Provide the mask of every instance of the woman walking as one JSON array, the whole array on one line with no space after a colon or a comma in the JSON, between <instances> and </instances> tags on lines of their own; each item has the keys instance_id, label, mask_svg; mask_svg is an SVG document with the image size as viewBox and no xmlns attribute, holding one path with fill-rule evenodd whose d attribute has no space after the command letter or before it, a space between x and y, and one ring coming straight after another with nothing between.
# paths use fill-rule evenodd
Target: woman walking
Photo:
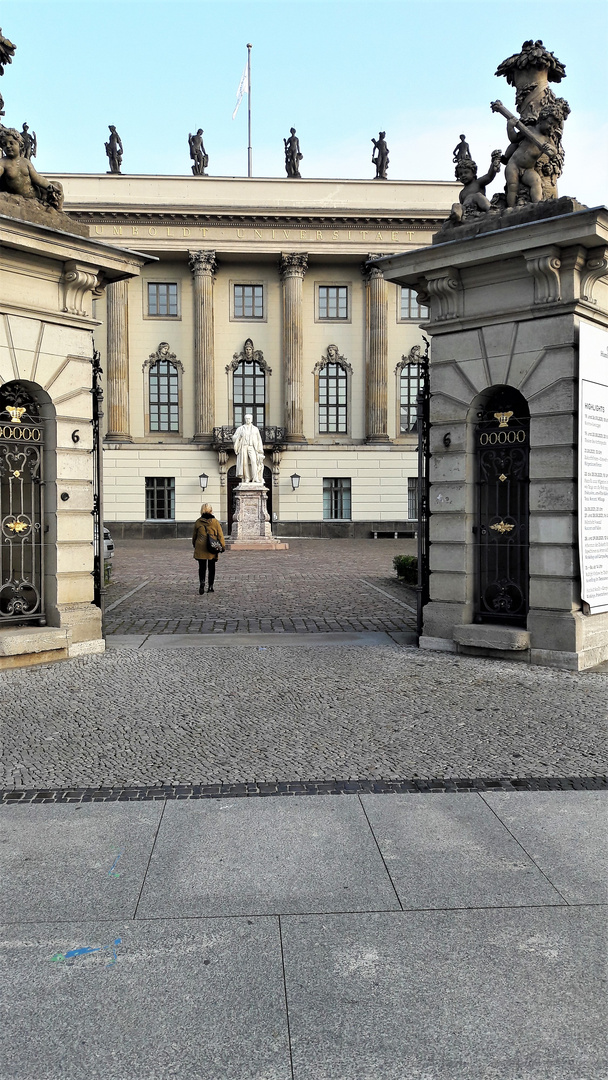
<instances>
[{"instance_id":1,"label":"woman walking","mask_svg":"<svg viewBox=\"0 0 608 1080\"><path fill-rule=\"evenodd\" d=\"M208 585L208 592L214 592L214 581L218 554L225 551L225 541L220 522L213 516L211 504L205 503L201 508L201 515L194 524L192 541L194 548L194 559L198 561L199 575L199 594L203 594L205 590L205 578L207 565L209 570Z\"/></svg>"}]
</instances>

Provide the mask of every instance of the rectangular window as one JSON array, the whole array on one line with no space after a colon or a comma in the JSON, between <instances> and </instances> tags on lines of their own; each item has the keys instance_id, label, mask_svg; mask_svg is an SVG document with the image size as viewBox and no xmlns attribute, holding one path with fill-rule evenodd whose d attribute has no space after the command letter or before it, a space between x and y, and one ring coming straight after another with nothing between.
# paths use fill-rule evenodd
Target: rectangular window
<instances>
[{"instance_id":1,"label":"rectangular window","mask_svg":"<svg viewBox=\"0 0 608 1080\"><path fill-rule=\"evenodd\" d=\"M401 369L400 376L400 434L415 434L418 428L417 417L417 403L418 395L422 390L423 376L418 364L412 363L406 365Z\"/></svg>"},{"instance_id":2,"label":"rectangular window","mask_svg":"<svg viewBox=\"0 0 608 1080\"><path fill-rule=\"evenodd\" d=\"M319 319L335 320L347 320L349 316L348 309L348 286L326 286L320 285L318 288L318 315Z\"/></svg>"},{"instance_id":3,"label":"rectangular window","mask_svg":"<svg viewBox=\"0 0 608 1080\"><path fill-rule=\"evenodd\" d=\"M323 514L324 520L351 520L351 478L323 478Z\"/></svg>"},{"instance_id":4,"label":"rectangular window","mask_svg":"<svg viewBox=\"0 0 608 1080\"><path fill-rule=\"evenodd\" d=\"M407 287L400 287L400 310L399 321L406 321L415 320L422 321L428 319L429 315L429 311L427 306L419 303L417 299L417 295L415 291Z\"/></svg>"},{"instance_id":5,"label":"rectangular window","mask_svg":"<svg viewBox=\"0 0 608 1080\"><path fill-rule=\"evenodd\" d=\"M233 288L234 318L247 319L264 319L263 290L263 285L234 284Z\"/></svg>"},{"instance_id":6,"label":"rectangular window","mask_svg":"<svg viewBox=\"0 0 608 1080\"><path fill-rule=\"evenodd\" d=\"M147 477L145 481L146 489L146 520L175 520L175 478Z\"/></svg>"},{"instance_id":7,"label":"rectangular window","mask_svg":"<svg viewBox=\"0 0 608 1080\"><path fill-rule=\"evenodd\" d=\"M408 477L408 521L417 521L418 517L418 477Z\"/></svg>"},{"instance_id":8,"label":"rectangular window","mask_svg":"<svg viewBox=\"0 0 608 1080\"><path fill-rule=\"evenodd\" d=\"M159 317L165 318L178 316L178 288L177 283L170 283L148 282L148 316Z\"/></svg>"}]
</instances>

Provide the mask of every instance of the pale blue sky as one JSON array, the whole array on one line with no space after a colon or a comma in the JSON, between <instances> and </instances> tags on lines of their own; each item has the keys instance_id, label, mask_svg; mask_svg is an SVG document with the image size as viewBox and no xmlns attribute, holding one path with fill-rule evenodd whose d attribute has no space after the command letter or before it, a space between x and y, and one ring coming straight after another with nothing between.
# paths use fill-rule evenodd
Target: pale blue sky
<instances>
[{"instance_id":1,"label":"pale blue sky","mask_svg":"<svg viewBox=\"0 0 608 1080\"><path fill-rule=\"evenodd\" d=\"M385 128L390 152L389 179L453 179L451 151L463 131L481 168L488 167L490 150L506 145L505 121L490 112L489 102L498 97L513 109L513 90L493 74L499 62L520 49L523 39L539 37L566 65L567 77L555 91L569 100L572 112L565 129L566 166L559 190L593 206L608 199L608 184L605 68L608 42L608 2L591 0L577 6L569 0L366 0L288 0L241 3L230 0L7 0L0 5L2 31L19 47L0 84L7 112L3 122L20 128L25 119L38 134L40 171L106 172L107 124L115 123L124 143L124 173L190 173L187 134L202 125L213 175L247 175L247 98L234 122L231 118L248 42L252 41L253 175L283 177L283 138L296 126L304 156L301 166L303 177L373 177L371 137Z\"/></svg>"}]
</instances>

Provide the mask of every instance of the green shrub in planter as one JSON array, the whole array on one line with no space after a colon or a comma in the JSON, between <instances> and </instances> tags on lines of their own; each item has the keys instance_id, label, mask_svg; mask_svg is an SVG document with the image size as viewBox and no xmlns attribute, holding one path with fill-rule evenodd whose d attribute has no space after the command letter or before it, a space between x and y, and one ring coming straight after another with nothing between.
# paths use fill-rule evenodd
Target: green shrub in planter
<instances>
[{"instance_id":1,"label":"green shrub in planter","mask_svg":"<svg viewBox=\"0 0 608 1080\"><path fill-rule=\"evenodd\" d=\"M406 583L416 585L418 580L418 561L416 556L400 555L394 557L393 562L394 569L396 570L398 577Z\"/></svg>"}]
</instances>

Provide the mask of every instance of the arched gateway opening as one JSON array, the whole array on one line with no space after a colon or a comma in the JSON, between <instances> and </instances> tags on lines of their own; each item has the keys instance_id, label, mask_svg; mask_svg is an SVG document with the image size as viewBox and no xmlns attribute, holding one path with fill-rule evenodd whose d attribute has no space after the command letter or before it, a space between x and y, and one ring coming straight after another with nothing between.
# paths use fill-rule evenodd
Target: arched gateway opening
<instances>
[{"instance_id":1,"label":"arched gateway opening","mask_svg":"<svg viewBox=\"0 0 608 1080\"><path fill-rule=\"evenodd\" d=\"M520 392L509 386L492 387L481 396L473 412L475 420L476 494L476 521L474 527L476 546L476 580L474 620L478 623L499 623L526 626L529 603L529 441L530 416L529 407Z\"/></svg>"},{"instance_id":2,"label":"arched gateway opening","mask_svg":"<svg viewBox=\"0 0 608 1080\"><path fill-rule=\"evenodd\" d=\"M48 526L48 514L54 510L54 470L54 409L46 393L36 384L16 380L4 383L0 390L0 626L17 624L44 625L47 621L47 606L56 598L47 595L49 572L54 573L54 568L46 565L45 530Z\"/></svg>"}]
</instances>

